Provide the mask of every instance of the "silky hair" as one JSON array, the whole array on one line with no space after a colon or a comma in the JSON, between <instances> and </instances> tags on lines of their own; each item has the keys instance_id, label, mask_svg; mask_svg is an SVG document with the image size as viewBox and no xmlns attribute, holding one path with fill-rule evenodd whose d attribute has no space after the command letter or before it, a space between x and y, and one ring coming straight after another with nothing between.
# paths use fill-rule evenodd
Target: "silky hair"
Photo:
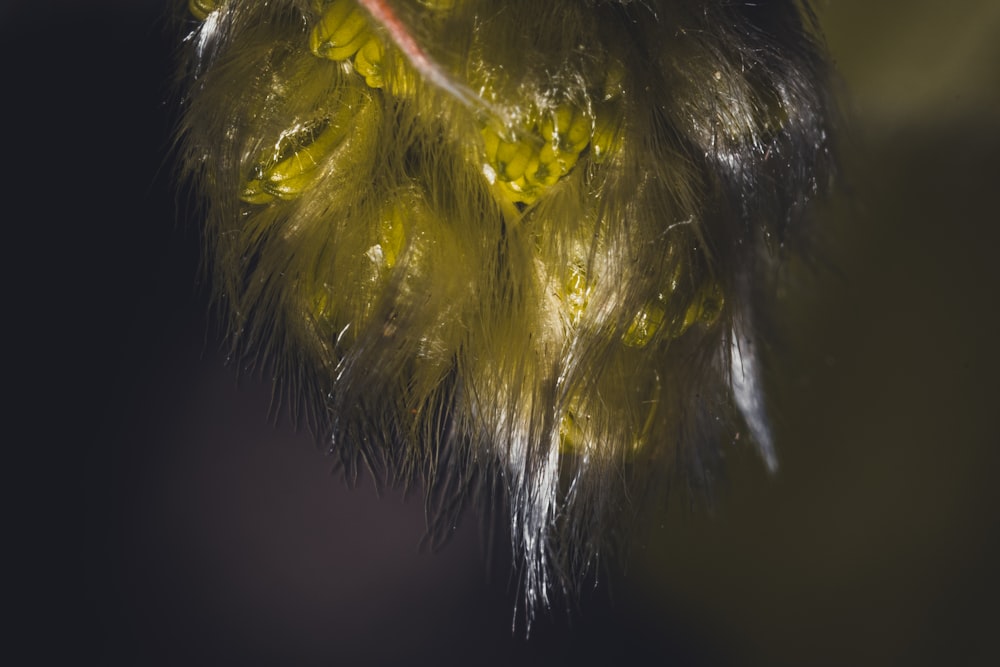
<instances>
[{"instance_id":1,"label":"silky hair","mask_svg":"<svg viewBox=\"0 0 1000 667\"><path fill-rule=\"evenodd\" d=\"M630 519L644 502L663 503L669 487L706 490L727 447L740 436L753 442L769 470L778 464L760 380L763 327L755 305L773 289L774 264L787 252L813 198L829 189L832 168L827 66L814 16L806 3L789 0L736 3L707 0L190 0L180 140L183 173L196 195L204 228L215 298L236 364L266 371L286 404L305 419L352 479L365 469L377 480L424 486L432 535L445 536L469 500L506 517L527 619L561 595L570 600L601 560L624 546Z\"/></svg>"}]
</instances>

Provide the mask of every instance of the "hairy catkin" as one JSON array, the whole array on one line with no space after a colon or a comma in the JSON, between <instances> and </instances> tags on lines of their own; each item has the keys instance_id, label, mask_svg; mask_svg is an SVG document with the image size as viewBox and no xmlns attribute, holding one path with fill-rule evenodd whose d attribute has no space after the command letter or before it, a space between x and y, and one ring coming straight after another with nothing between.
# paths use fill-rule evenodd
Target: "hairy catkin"
<instances>
[{"instance_id":1,"label":"hairy catkin","mask_svg":"<svg viewBox=\"0 0 1000 667\"><path fill-rule=\"evenodd\" d=\"M721 447L743 429L772 469L777 465L760 390L754 307L777 249L830 178L829 114L824 63L812 15L803 3L786 0L747 4L700 0L268 0L190 0L195 23L189 38L182 142L184 168L203 205L216 296L239 358L266 361L349 471L366 465L380 477L424 483L435 518L449 525L469 495L504 499L528 617L555 592L572 592L600 555L616 547L633 503L671 474L696 485L715 469Z\"/></svg>"}]
</instances>

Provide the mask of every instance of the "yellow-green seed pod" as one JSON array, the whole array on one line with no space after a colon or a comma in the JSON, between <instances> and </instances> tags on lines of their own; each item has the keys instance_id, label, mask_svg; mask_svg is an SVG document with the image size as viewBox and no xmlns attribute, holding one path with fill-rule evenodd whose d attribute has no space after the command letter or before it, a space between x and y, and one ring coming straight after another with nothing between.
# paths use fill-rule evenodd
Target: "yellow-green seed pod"
<instances>
[{"instance_id":1,"label":"yellow-green seed pod","mask_svg":"<svg viewBox=\"0 0 1000 667\"><path fill-rule=\"evenodd\" d=\"M362 10L351 0L334 0L327 7L319 20L310 33L309 48L316 56L336 61L345 60L355 54L370 38L368 19Z\"/></svg>"},{"instance_id":2,"label":"yellow-green seed pod","mask_svg":"<svg viewBox=\"0 0 1000 667\"><path fill-rule=\"evenodd\" d=\"M191 14L198 20L205 20L209 14L215 10L219 3L217 0L189 0L188 6Z\"/></svg>"},{"instance_id":3,"label":"yellow-green seed pod","mask_svg":"<svg viewBox=\"0 0 1000 667\"><path fill-rule=\"evenodd\" d=\"M380 39L374 36L369 38L355 56L354 64L357 72L363 76L368 86L374 88L382 88L385 84L383 76L383 59L385 51Z\"/></svg>"}]
</instances>

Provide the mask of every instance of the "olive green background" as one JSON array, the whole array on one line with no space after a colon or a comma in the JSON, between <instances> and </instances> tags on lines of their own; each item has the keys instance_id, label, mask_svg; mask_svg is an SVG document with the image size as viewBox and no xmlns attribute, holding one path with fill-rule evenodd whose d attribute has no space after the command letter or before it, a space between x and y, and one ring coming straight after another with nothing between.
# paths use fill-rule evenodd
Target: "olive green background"
<instances>
[{"instance_id":1,"label":"olive green background","mask_svg":"<svg viewBox=\"0 0 1000 667\"><path fill-rule=\"evenodd\" d=\"M573 614L540 618L530 641L511 631L513 602L504 549L496 547L489 578L474 515L467 517L443 551L420 550L424 519L417 494L376 493L366 477L349 491L308 436L270 413L267 384L226 367L198 268L200 246L193 206L176 188L170 153L175 96L170 81L177 32L160 2L0 3L0 54L6 64L5 159L8 330L13 392L10 457L28 451L38 460L8 462L16 492L10 549L22 565L10 570L34 655L65 652L81 661L126 665L299 665L370 664L985 665L998 663L1000 524L996 289L1000 129L1000 4L994 2L824 3L818 8L841 79L843 193L817 213L816 256L788 266L786 286L773 305L777 324L768 377L782 469L770 478L746 446L733 446L714 508L689 511L678 502L653 519L625 567L614 565Z\"/></svg>"}]
</instances>

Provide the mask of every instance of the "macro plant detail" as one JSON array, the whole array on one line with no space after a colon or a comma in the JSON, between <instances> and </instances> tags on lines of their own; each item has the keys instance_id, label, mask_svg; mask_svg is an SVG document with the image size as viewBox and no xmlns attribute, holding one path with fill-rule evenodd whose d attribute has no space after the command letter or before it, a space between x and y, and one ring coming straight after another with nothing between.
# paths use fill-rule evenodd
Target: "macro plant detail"
<instances>
[{"instance_id":1,"label":"macro plant detail","mask_svg":"<svg viewBox=\"0 0 1000 667\"><path fill-rule=\"evenodd\" d=\"M217 304L226 322L235 359L265 368L352 477L364 467L395 482L424 484L433 530L445 535L470 497L501 505L516 554L528 620L557 593L572 594L600 560L624 544L628 520L641 502L663 502L667 482L700 490L717 470L724 449L743 432L773 470L776 459L760 382L758 302L772 289L773 267L812 199L829 188L831 165L827 68L813 15L803 2L741 4L688 0L511 0L191 0L181 159L203 214Z\"/></svg>"}]
</instances>

